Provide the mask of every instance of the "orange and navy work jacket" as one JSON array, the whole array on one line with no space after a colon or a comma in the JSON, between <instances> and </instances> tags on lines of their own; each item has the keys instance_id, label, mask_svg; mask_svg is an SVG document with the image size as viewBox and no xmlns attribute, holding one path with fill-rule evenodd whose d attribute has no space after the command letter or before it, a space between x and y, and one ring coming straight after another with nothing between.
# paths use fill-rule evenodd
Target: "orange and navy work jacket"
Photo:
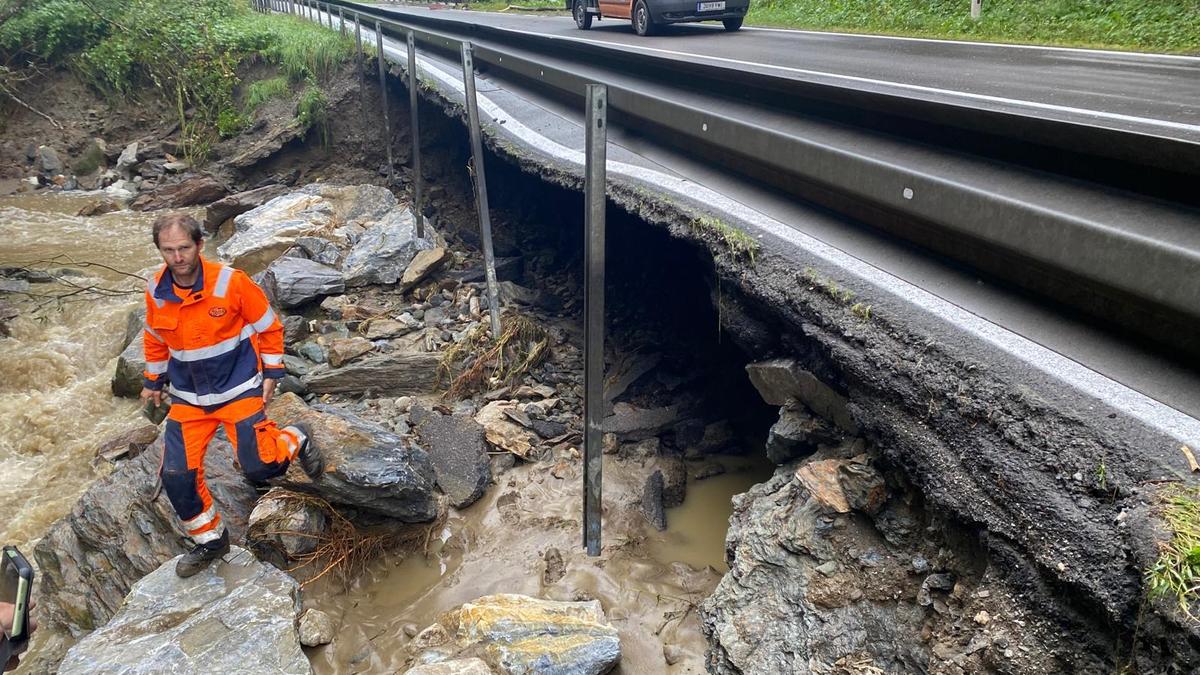
<instances>
[{"instance_id":1,"label":"orange and navy work jacket","mask_svg":"<svg viewBox=\"0 0 1200 675\"><path fill-rule=\"evenodd\" d=\"M148 389L167 391L176 401L212 410L235 400L261 395L263 378L281 378L284 374L283 359L284 351L283 328L262 290L242 271L201 258L197 279L189 291L181 293L174 283L170 270L165 266L149 281L146 295L147 317L143 336L146 365L144 384Z\"/></svg>"}]
</instances>

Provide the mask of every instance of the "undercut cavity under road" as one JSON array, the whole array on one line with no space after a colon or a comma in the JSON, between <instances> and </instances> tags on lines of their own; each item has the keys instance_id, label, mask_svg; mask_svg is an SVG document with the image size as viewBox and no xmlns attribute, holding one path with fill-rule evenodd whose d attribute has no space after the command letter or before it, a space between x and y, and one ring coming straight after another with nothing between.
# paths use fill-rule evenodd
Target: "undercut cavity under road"
<instances>
[{"instance_id":1,"label":"undercut cavity under road","mask_svg":"<svg viewBox=\"0 0 1200 675\"><path fill-rule=\"evenodd\" d=\"M570 17L428 9L402 5L402 13L481 24L504 29L591 42L668 57L688 58L772 74L880 90L891 90L936 101L985 106L1008 112L1025 113L1066 120L1086 121L1111 128L1142 132L1200 142L1200 57L869 36L772 29L745 28L736 33L726 33L718 23L669 25L658 37L638 37L626 19L603 19L587 31L578 30ZM398 6L381 2L372 6L390 10Z\"/></svg>"}]
</instances>

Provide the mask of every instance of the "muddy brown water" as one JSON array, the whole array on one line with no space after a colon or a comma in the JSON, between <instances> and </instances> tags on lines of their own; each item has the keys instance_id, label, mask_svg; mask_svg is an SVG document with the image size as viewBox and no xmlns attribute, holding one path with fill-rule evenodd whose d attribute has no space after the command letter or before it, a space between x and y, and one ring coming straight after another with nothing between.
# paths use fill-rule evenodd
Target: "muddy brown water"
<instances>
[{"instance_id":1,"label":"muddy brown water","mask_svg":"<svg viewBox=\"0 0 1200 675\"><path fill-rule=\"evenodd\" d=\"M110 381L120 351L128 312L142 301L139 293L106 298L77 296L65 299L61 307L41 306L47 298L4 293L4 299L17 305L22 314L10 324L12 337L0 339L0 514L0 541L17 544L30 556L33 545L55 520L65 515L102 468L92 468L92 452L100 440L143 423L134 403L111 396ZM58 195L28 194L0 197L0 266L62 267L80 270L84 275L70 277L71 283L136 288L136 282L103 268L81 266L87 261L137 273L158 259L148 235L154 215L123 211L90 218L74 215L89 199ZM63 294L75 289L58 283L32 284L29 291L41 296Z\"/></svg>"},{"instance_id":2,"label":"muddy brown water","mask_svg":"<svg viewBox=\"0 0 1200 675\"><path fill-rule=\"evenodd\" d=\"M374 561L349 587L324 579L303 590L304 604L330 612L339 628L334 644L307 651L317 673L394 673L404 665L409 634L434 622L440 613L487 593L512 592L563 600L598 598L622 639L621 673L701 673L705 646L696 609L725 571L723 552L732 496L769 477L771 468L763 459L719 458L729 472L690 484L684 505L668 510L669 529L659 534L634 509L642 487L621 460L606 456L604 550L600 558L588 558L581 547L581 482L577 461L563 478L554 477L548 464L523 465L501 475L480 502L452 514L430 538L427 554L387 554ZM66 514L90 483L109 469L92 463L94 447L103 439L143 424L135 402L112 397L109 384L121 346L128 312L141 302L140 291L129 295L44 306L46 298L4 294L23 313L9 325L13 335L0 341L0 542L18 544L27 554L54 521ZM0 266L62 267L82 270L71 282L138 289L138 284L118 273L83 264L93 261L130 272L141 272L159 260L147 234L155 215L123 211L90 218L73 215L90 199L83 196L28 194L0 197ZM560 551L564 564L561 577L547 578L544 556L551 547ZM42 295L67 293L72 287L53 283L32 285L29 292ZM673 666L664 660L664 644L673 652ZM57 638L43 633L33 644Z\"/></svg>"}]
</instances>

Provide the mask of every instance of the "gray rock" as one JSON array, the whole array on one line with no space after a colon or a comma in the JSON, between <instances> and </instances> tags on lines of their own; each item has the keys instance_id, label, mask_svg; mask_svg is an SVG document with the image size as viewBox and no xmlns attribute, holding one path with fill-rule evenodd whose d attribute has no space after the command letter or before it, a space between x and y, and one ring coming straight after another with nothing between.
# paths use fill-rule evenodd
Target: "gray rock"
<instances>
[{"instance_id":1,"label":"gray rock","mask_svg":"<svg viewBox=\"0 0 1200 675\"><path fill-rule=\"evenodd\" d=\"M298 377L302 377L312 370L312 365L307 361L300 357L285 354L283 361L286 372Z\"/></svg>"},{"instance_id":2,"label":"gray rock","mask_svg":"<svg viewBox=\"0 0 1200 675\"><path fill-rule=\"evenodd\" d=\"M782 406L794 399L803 403L813 412L852 434L858 433L857 426L848 412L846 399L802 367L795 359L780 358L746 365L746 369L751 381L767 404Z\"/></svg>"},{"instance_id":3,"label":"gray rock","mask_svg":"<svg viewBox=\"0 0 1200 675\"><path fill-rule=\"evenodd\" d=\"M483 495L491 481L491 470L483 427L468 414L443 415L434 411L422 416L416 430L428 451L437 479L438 484L456 508L462 508L473 503Z\"/></svg>"},{"instance_id":4,"label":"gray rock","mask_svg":"<svg viewBox=\"0 0 1200 675\"><path fill-rule=\"evenodd\" d=\"M229 192L222 184L212 177L204 175L193 175L184 178L178 182L157 186L140 195L130 203L129 207L136 211L145 211L192 206L211 203L225 196Z\"/></svg>"},{"instance_id":5,"label":"gray rock","mask_svg":"<svg viewBox=\"0 0 1200 675\"><path fill-rule=\"evenodd\" d=\"M145 362L143 342L143 334L139 331L119 356L114 375L111 381L111 390L117 397L138 398L143 387L143 372L145 368Z\"/></svg>"},{"instance_id":6,"label":"gray rock","mask_svg":"<svg viewBox=\"0 0 1200 675\"><path fill-rule=\"evenodd\" d=\"M395 197L386 189L369 185L343 187L320 184L310 184L296 191L271 199L259 206L235 217L235 234L218 249L221 256L232 261L235 266L252 273L263 269L303 237L325 238L339 245L348 245L348 232L377 223L396 207Z\"/></svg>"},{"instance_id":7,"label":"gray rock","mask_svg":"<svg viewBox=\"0 0 1200 675\"><path fill-rule=\"evenodd\" d=\"M134 168L138 163L138 155L139 143L135 141L126 146L118 157L115 167L116 171L126 178L130 178Z\"/></svg>"},{"instance_id":8,"label":"gray rock","mask_svg":"<svg viewBox=\"0 0 1200 675\"><path fill-rule=\"evenodd\" d=\"M834 663L847 654L868 653L875 664L888 664L888 672L923 672L929 668L929 646L919 637L927 614L909 598L877 597L868 602L856 602L854 592L869 586L865 575L881 573L863 570L853 551L887 550L887 543L866 519L844 519L845 527L829 528L827 519L836 512L799 481L790 467L778 469L771 479L734 498L734 507L726 540L726 556L731 568L701 607L702 630L709 643L707 670L718 675L741 673L817 673L811 663ZM891 557L893 574L906 575L907 557Z\"/></svg>"},{"instance_id":9,"label":"gray rock","mask_svg":"<svg viewBox=\"0 0 1200 675\"><path fill-rule=\"evenodd\" d=\"M348 286L353 287L371 284L395 284L401 277L417 253L435 247L430 240L417 238L415 220L408 210L396 209L389 212L359 238L344 260L342 270Z\"/></svg>"},{"instance_id":10,"label":"gray rock","mask_svg":"<svg viewBox=\"0 0 1200 675\"><path fill-rule=\"evenodd\" d=\"M308 334L308 320L300 315L289 315L284 318L282 322L284 330L284 340L286 345L293 345L304 339Z\"/></svg>"},{"instance_id":11,"label":"gray rock","mask_svg":"<svg viewBox=\"0 0 1200 675\"><path fill-rule=\"evenodd\" d=\"M775 464L784 464L792 460L815 451L821 445L828 445L836 443L842 435L828 423L810 414L798 402L780 408L779 420L770 428L766 445L766 454Z\"/></svg>"},{"instance_id":12,"label":"gray rock","mask_svg":"<svg viewBox=\"0 0 1200 675\"><path fill-rule=\"evenodd\" d=\"M297 347L297 353L312 362L320 364L325 363L328 359L328 355L325 349L318 343L313 341L303 343Z\"/></svg>"},{"instance_id":13,"label":"gray rock","mask_svg":"<svg viewBox=\"0 0 1200 675\"><path fill-rule=\"evenodd\" d=\"M37 152L37 167L39 172L46 176L53 176L63 173L64 166L56 150L49 146L43 145L38 147Z\"/></svg>"},{"instance_id":14,"label":"gray rock","mask_svg":"<svg viewBox=\"0 0 1200 675\"><path fill-rule=\"evenodd\" d=\"M335 269L314 261L302 258L282 257L270 264L265 273L262 286L272 303L286 309L300 306L327 296L343 294L345 286L341 273Z\"/></svg>"},{"instance_id":15,"label":"gray rock","mask_svg":"<svg viewBox=\"0 0 1200 675\"><path fill-rule=\"evenodd\" d=\"M301 237L295 240L295 246L302 250L307 258L331 267L340 268L343 257L342 251L334 244L328 240L316 237Z\"/></svg>"},{"instance_id":16,"label":"gray rock","mask_svg":"<svg viewBox=\"0 0 1200 675\"><path fill-rule=\"evenodd\" d=\"M304 377L305 384L313 393L362 393L369 390L376 394L403 395L414 395L430 393L436 391L436 371L439 361L439 355L435 353L417 352L394 352L388 354L361 358L340 368L328 369L315 369Z\"/></svg>"},{"instance_id":17,"label":"gray rock","mask_svg":"<svg viewBox=\"0 0 1200 675\"><path fill-rule=\"evenodd\" d=\"M280 482L281 487L318 494L331 503L349 505L408 522L425 522L436 516L436 501L433 494L435 475L428 455L423 449L384 429L337 408L326 406L310 408L295 394L277 396L270 406L270 417L283 423L305 422L313 433L313 442L325 458L326 472L311 480L298 466L293 465Z\"/></svg>"},{"instance_id":18,"label":"gray rock","mask_svg":"<svg viewBox=\"0 0 1200 675\"><path fill-rule=\"evenodd\" d=\"M146 309L143 302L137 308L130 310L126 317L126 323L122 346L123 350L136 340L140 340L145 324Z\"/></svg>"},{"instance_id":19,"label":"gray rock","mask_svg":"<svg viewBox=\"0 0 1200 675\"><path fill-rule=\"evenodd\" d=\"M290 189L286 185L273 184L230 195L212 203L207 206L204 227L211 233L217 231L224 222L264 204L268 201L284 194Z\"/></svg>"},{"instance_id":20,"label":"gray rock","mask_svg":"<svg viewBox=\"0 0 1200 675\"><path fill-rule=\"evenodd\" d=\"M301 675L311 674L311 667L301 648L295 624L301 608L297 582L286 574L260 562L244 550L233 546L225 558L189 579L177 578L172 559L136 583L113 620L72 647L57 671L62 675L91 675L95 673L163 674L251 673Z\"/></svg>"},{"instance_id":21,"label":"gray rock","mask_svg":"<svg viewBox=\"0 0 1200 675\"><path fill-rule=\"evenodd\" d=\"M602 420L601 429L607 433L615 433L620 440L639 440L656 436L679 420L679 414L676 406L648 409L639 408L625 403L617 403L613 409L613 414Z\"/></svg>"},{"instance_id":22,"label":"gray rock","mask_svg":"<svg viewBox=\"0 0 1200 675\"><path fill-rule=\"evenodd\" d=\"M299 624L299 638L302 645L308 647L313 647L328 644L334 639L335 629L332 618L326 613L316 609L310 609L301 616Z\"/></svg>"},{"instance_id":23,"label":"gray rock","mask_svg":"<svg viewBox=\"0 0 1200 675\"><path fill-rule=\"evenodd\" d=\"M666 531L667 525L665 506L663 502L664 478L661 470L656 470L651 473L644 485L641 506L642 512L650 523L659 531Z\"/></svg>"},{"instance_id":24,"label":"gray rock","mask_svg":"<svg viewBox=\"0 0 1200 675\"><path fill-rule=\"evenodd\" d=\"M191 548L165 494L156 494L157 474L162 454L161 438L138 456L119 464L113 472L92 484L68 514L53 525L33 549L39 569L39 604L42 618L76 636L99 627L113 615L134 582L155 569L166 560ZM258 495L232 463L233 450L227 441L214 439L205 458L206 481L233 540L240 540L245 533L248 516Z\"/></svg>"},{"instance_id":25,"label":"gray rock","mask_svg":"<svg viewBox=\"0 0 1200 675\"><path fill-rule=\"evenodd\" d=\"M287 563L316 550L320 540L328 535L329 519L325 512L309 501L298 499L296 495L274 487L257 502L248 519L247 546L257 557L285 570L289 567Z\"/></svg>"}]
</instances>

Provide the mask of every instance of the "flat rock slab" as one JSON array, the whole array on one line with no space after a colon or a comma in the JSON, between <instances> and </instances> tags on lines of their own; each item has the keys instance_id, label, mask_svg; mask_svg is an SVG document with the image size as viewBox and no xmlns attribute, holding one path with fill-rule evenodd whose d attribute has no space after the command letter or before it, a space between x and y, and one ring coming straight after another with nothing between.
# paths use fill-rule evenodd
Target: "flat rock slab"
<instances>
[{"instance_id":1,"label":"flat rock slab","mask_svg":"<svg viewBox=\"0 0 1200 675\"><path fill-rule=\"evenodd\" d=\"M435 353L412 352L408 353L397 353L361 358L340 368L328 369L315 369L302 379L311 393L361 393L369 390L374 393L396 395L414 395L433 392L436 387L436 371L439 361L439 355Z\"/></svg>"},{"instance_id":2,"label":"flat rock slab","mask_svg":"<svg viewBox=\"0 0 1200 675\"><path fill-rule=\"evenodd\" d=\"M113 619L71 648L58 670L61 675L91 675L95 673L162 674L254 673L288 675L306 675L312 672L307 657L302 653L296 624L301 606L297 582L286 574L255 559L249 552L234 546L224 558L187 580L176 577L173 558L136 583Z\"/></svg>"},{"instance_id":3,"label":"flat rock slab","mask_svg":"<svg viewBox=\"0 0 1200 675\"><path fill-rule=\"evenodd\" d=\"M135 458L120 463L112 473L92 483L67 516L55 522L33 550L39 569L38 600L45 618L76 636L104 624L115 612L133 583L168 559L190 548L166 495L160 491L154 499L163 444L161 438ZM205 459L206 481L233 540L241 540L245 533L247 520L257 497L255 489L233 465L233 450L227 441L214 438Z\"/></svg>"},{"instance_id":4,"label":"flat rock slab","mask_svg":"<svg viewBox=\"0 0 1200 675\"><path fill-rule=\"evenodd\" d=\"M289 309L322 299L326 296L343 294L345 290L345 284L340 271L315 261L304 258L282 257L270 264L266 271L261 284L271 303L283 308Z\"/></svg>"},{"instance_id":5,"label":"flat rock slab","mask_svg":"<svg viewBox=\"0 0 1200 675\"><path fill-rule=\"evenodd\" d=\"M210 176L193 176L177 183L161 186L139 196L130 203L130 209L137 211L145 211L192 206L206 204L220 199L228 194L228 190L220 183Z\"/></svg>"},{"instance_id":6,"label":"flat rock slab","mask_svg":"<svg viewBox=\"0 0 1200 675\"><path fill-rule=\"evenodd\" d=\"M857 425L849 413L846 399L802 367L793 359L781 358L747 364L746 369L750 379L767 404L783 406L792 401L800 401L816 414L832 422L842 429L853 434L858 432Z\"/></svg>"},{"instance_id":7,"label":"flat rock slab","mask_svg":"<svg viewBox=\"0 0 1200 675\"><path fill-rule=\"evenodd\" d=\"M209 232L216 232L225 221L260 206L270 200L286 193L290 190L286 185L275 184L261 187L227 196L210 204L206 208L206 215L204 225Z\"/></svg>"},{"instance_id":8,"label":"flat rock slab","mask_svg":"<svg viewBox=\"0 0 1200 675\"><path fill-rule=\"evenodd\" d=\"M491 481L491 469L483 427L467 414L443 415L436 412L430 412L422 417L416 429L428 451L434 469L438 484L456 508L462 508L473 503L483 495Z\"/></svg>"},{"instance_id":9,"label":"flat rock slab","mask_svg":"<svg viewBox=\"0 0 1200 675\"><path fill-rule=\"evenodd\" d=\"M545 600L517 594L497 594L478 598L443 615L435 626L422 632L413 642L420 645L423 635L439 636L426 646L455 649L462 653L480 654L494 672L512 674L600 675L615 667L621 656L618 632L607 620L597 600L574 602Z\"/></svg>"},{"instance_id":10,"label":"flat rock slab","mask_svg":"<svg viewBox=\"0 0 1200 675\"><path fill-rule=\"evenodd\" d=\"M297 395L288 393L277 397L270 406L270 416L281 424L303 422L309 425L314 445L321 451L325 461L325 472L312 480L295 464L290 467L282 482L282 487L314 493L333 503L353 506L407 522L427 522L437 514L434 495L435 475L428 455L423 449L384 429L336 408L325 406L310 409Z\"/></svg>"}]
</instances>

